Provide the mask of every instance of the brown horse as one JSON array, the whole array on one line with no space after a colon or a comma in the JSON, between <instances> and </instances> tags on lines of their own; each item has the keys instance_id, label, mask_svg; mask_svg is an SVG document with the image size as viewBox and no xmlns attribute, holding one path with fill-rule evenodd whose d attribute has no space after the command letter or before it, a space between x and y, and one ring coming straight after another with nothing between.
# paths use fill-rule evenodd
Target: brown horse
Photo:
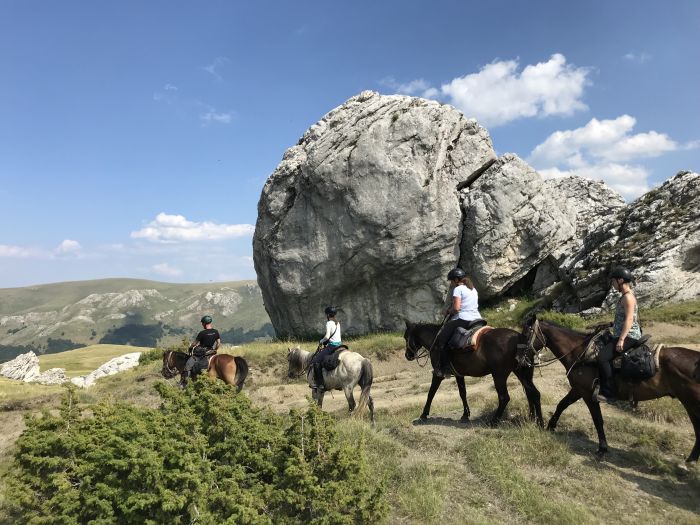
<instances>
[{"instance_id":1,"label":"brown horse","mask_svg":"<svg viewBox=\"0 0 700 525\"><path fill-rule=\"evenodd\" d=\"M235 384L239 393L243 386L249 370L247 362L241 357L224 354L216 354L210 358L207 373L209 377L218 378L222 380L227 384L231 385ZM190 356L186 353L177 351L165 351L163 354L163 366L161 372L163 376L167 379L174 377L184 371L185 364ZM197 377L193 374L192 378Z\"/></svg>"},{"instance_id":2,"label":"brown horse","mask_svg":"<svg viewBox=\"0 0 700 525\"><path fill-rule=\"evenodd\" d=\"M469 421L470 413L466 397L466 389L463 376L480 377L491 374L498 396L499 404L491 419L491 424L496 424L501 418L510 399L507 388L507 377L514 372L524 388L529 405L530 417L536 420L539 425L543 426L540 398L540 393L532 381L534 369L530 367L518 368L516 360L517 344L523 342L521 334L516 331L504 328L496 328L484 334L481 338L478 350L471 352L449 350L449 355L463 404L464 411L461 420ZM405 358L410 361L420 357L419 350L424 348L430 351L430 357L433 367L433 376L426 403L419 419L427 420L433 398L444 378L435 374L439 357L439 352L434 343L441 326L437 324L414 324L407 322L404 337L406 343Z\"/></svg>"},{"instance_id":3,"label":"brown horse","mask_svg":"<svg viewBox=\"0 0 700 525\"><path fill-rule=\"evenodd\" d=\"M567 370L567 375L571 389L559 403L547 426L550 431L555 429L559 418L566 408L580 399L584 400L590 412L598 435L599 442L598 455L607 453L608 447L604 431L604 423L599 403L593 399L594 381L598 376L598 368L594 365L577 365L592 334L580 333L548 321L538 320L534 317L527 321L523 329L523 335L527 338L529 346L537 352L544 347L548 348ZM696 439L694 447L686 461L691 462L697 461L700 454L700 383L697 378L700 355L697 351L680 347L665 347L660 351L658 372L651 378L637 383L625 382L616 377L616 381L619 394L622 399L629 398L639 401L654 399L667 396L678 398L688 414L694 428Z\"/></svg>"}]
</instances>

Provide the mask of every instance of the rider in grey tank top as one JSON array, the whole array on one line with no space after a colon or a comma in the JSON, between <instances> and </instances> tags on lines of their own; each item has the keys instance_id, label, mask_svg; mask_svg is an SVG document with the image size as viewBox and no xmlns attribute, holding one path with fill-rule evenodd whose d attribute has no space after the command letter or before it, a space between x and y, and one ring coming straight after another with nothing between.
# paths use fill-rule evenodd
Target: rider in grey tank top
<instances>
[{"instance_id":1,"label":"rider in grey tank top","mask_svg":"<svg viewBox=\"0 0 700 525\"><path fill-rule=\"evenodd\" d=\"M623 328L626 314L620 297L617 304L612 329L612 333L615 339L619 338ZM639 339L642 335L638 320L638 305L635 303L633 313L633 322L627 335L629 337L635 339ZM631 291L626 293L632 293Z\"/></svg>"}]
</instances>

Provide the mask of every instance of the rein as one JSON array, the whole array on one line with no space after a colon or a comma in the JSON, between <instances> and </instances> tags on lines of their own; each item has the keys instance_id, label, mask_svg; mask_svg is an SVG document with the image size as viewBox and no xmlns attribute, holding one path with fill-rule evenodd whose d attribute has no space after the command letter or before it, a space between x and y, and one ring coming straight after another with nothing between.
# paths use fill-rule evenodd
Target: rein
<instances>
[{"instance_id":1,"label":"rein","mask_svg":"<svg viewBox=\"0 0 700 525\"><path fill-rule=\"evenodd\" d=\"M410 335L407 342L407 347L413 352L416 361L420 367L425 367L430 359L430 355L439 335L444 327L449 317L448 313L444 318L429 348L422 345L417 348L413 342L413 334ZM424 358L423 362L419 361Z\"/></svg>"},{"instance_id":2,"label":"rein","mask_svg":"<svg viewBox=\"0 0 700 525\"><path fill-rule=\"evenodd\" d=\"M547 342L546 337L543 333L538 319L536 319L530 331L530 336L528 339L528 347L539 356L541 350L536 350L534 346L535 341L542 344L542 349L547 348ZM578 346L559 356L532 366L536 368L541 368L562 360L566 356L570 355L579 348ZM582 352L576 359L569 369L567 369L567 378L571 371L582 358L585 352Z\"/></svg>"}]
</instances>

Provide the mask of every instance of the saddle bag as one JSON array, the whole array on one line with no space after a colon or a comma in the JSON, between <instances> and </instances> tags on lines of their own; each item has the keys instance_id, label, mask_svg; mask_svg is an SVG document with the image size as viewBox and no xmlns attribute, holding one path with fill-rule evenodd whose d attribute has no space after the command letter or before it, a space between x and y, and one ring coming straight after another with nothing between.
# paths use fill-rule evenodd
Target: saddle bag
<instances>
[{"instance_id":1,"label":"saddle bag","mask_svg":"<svg viewBox=\"0 0 700 525\"><path fill-rule=\"evenodd\" d=\"M472 331L473 330L468 330L462 327L457 327L454 331L448 342L449 347L455 350L459 350L465 348L468 344Z\"/></svg>"},{"instance_id":2,"label":"saddle bag","mask_svg":"<svg viewBox=\"0 0 700 525\"><path fill-rule=\"evenodd\" d=\"M650 378L654 376L656 372L656 365L653 354L650 348L645 345L641 345L624 352L621 357L620 370L620 374L623 379L630 381L642 381Z\"/></svg>"}]
</instances>

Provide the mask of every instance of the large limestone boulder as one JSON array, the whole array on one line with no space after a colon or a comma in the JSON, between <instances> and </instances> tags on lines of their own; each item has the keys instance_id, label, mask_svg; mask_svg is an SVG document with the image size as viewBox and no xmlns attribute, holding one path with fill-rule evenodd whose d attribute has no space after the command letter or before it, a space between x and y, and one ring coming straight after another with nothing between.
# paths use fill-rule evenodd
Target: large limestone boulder
<instances>
[{"instance_id":1,"label":"large limestone boulder","mask_svg":"<svg viewBox=\"0 0 700 525\"><path fill-rule=\"evenodd\" d=\"M584 238L602 225L611 223L626 204L622 196L603 182L576 176L569 176L545 180L543 187L543 193L549 197L552 204L564 202L568 213L573 213L575 218L575 234L569 241L562 244L555 250L538 266L532 286L532 291L536 294L545 293L555 284L561 281L560 268L564 260L578 253L583 246Z\"/></svg>"},{"instance_id":2,"label":"large limestone boulder","mask_svg":"<svg viewBox=\"0 0 700 525\"><path fill-rule=\"evenodd\" d=\"M76 385L83 388L87 388L93 385L100 378L116 374L120 372L134 367L138 365L141 352L132 352L112 359L101 366L86 376L72 377L71 382Z\"/></svg>"},{"instance_id":3,"label":"large limestone boulder","mask_svg":"<svg viewBox=\"0 0 700 525\"><path fill-rule=\"evenodd\" d=\"M258 218L253 242L255 267L266 308L279 337L318 334L323 324L323 306L330 304L342 306L343 330L348 334L384 329L399 329L406 318L415 320L431 318L443 302L447 286L444 275L457 262L462 228L459 190L471 182L496 159L488 132L451 106L416 98L364 92L327 114L307 131L296 146L289 149L265 185L258 206Z\"/></svg>"},{"instance_id":4,"label":"large limestone boulder","mask_svg":"<svg viewBox=\"0 0 700 525\"><path fill-rule=\"evenodd\" d=\"M601 225L587 236L579 252L562 263L563 274L574 291L574 306L580 310L599 306L610 292L608 278L609 271L614 265L628 266L637 278L636 294L642 304L653 304L697 298L700 294L700 174L685 171L679 173L658 188L652 190L618 212L614 219Z\"/></svg>"},{"instance_id":5,"label":"large limestone boulder","mask_svg":"<svg viewBox=\"0 0 700 525\"><path fill-rule=\"evenodd\" d=\"M65 370L61 368L53 368L45 371L39 374L33 381L46 385L50 385L61 384L68 381L68 379L65 374Z\"/></svg>"},{"instance_id":6,"label":"large limestone boulder","mask_svg":"<svg viewBox=\"0 0 700 525\"><path fill-rule=\"evenodd\" d=\"M32 382L40 373L39 359L33 351L19 355L14 359L3 364L0 370L0 375L7 378L27 382Z\"/></svg>"},{"instance_id":7,"label":"large limestone boulder","mask_svg":"<svg viewBox=\"0 0 700 525\"><path fill-rule=\"evenodd\" d=\"M545 191L545 183L536 171L514 154L506 154L488 167L478 179L465 190L463 203L464 221L460 264L473 279L481 297L486 298L496 296L507 290L561 246L574 238L576 230L575 211L568 206L568 201Z\"/></svg>"}]
</instances>

